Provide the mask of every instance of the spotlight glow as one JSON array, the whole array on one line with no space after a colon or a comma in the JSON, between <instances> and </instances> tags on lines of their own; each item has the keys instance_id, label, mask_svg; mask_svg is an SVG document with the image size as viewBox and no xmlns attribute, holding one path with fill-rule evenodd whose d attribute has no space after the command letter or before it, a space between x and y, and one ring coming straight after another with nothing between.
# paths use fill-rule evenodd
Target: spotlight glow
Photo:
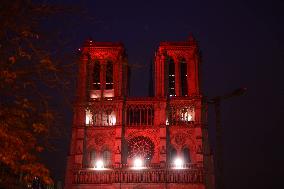
<instances>
[{"instance_id":1,"label":"spotlight glow","mask_svg":"<svg viewBox=\"0 0 284 189\"><path fill-rule=\"evenodd\" d=\"M143 162L140 158L136 158L134 161L134 168L137 169L141 169L143 166Z\"/></svg>"},{"instance_id":2,"label":"spotlight glow","mask_svg":"<svg viewBox=\"0 0 284 189\"><path fill-rule=\"evenodd\" d=\"M116 117L114 115L111 119L111 124L114 125L116 124Z\"/></svg>"},{"instance_id":3,"label":"spotlight glow","mask_svg":"<svg viewBox=\"0 0 284 189\"><path fill-rule=\"evenodd\" d=\"M95 169L103 169L104 168L104 164L102 160L98 160L95 165Z\"/></svg>"},{"instance_id":4,"label":"spotlight glow","mask_svg":"<svg viewBox=\"0 0 284 189\"><path fill-rule=\"evenodd\" d=\"M88 125L92 123L92 115L90 110L86 110L86 116L85 123Z\"/></svg>"},{"instance_id":5,"label":"spotlight glow","mask_svg":"<svg viewBox=\"0 0 284 189\"><path fill-rule=\"evenodd\" d=\"M175 166L175 169L182 169L183 167L183 160L179 158L176 158L174 162Z\"/></svg>"}]
</instances>

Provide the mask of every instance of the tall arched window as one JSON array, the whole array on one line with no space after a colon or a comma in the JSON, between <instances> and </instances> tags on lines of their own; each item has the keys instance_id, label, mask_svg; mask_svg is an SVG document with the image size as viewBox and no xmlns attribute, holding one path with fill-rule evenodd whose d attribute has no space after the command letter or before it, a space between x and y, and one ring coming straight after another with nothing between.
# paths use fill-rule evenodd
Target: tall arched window
<instances>
[{"instance_id":1,"label":"tall arched window","mask_svg":"<svg viewBox=\"0 0 284 189\"><path fill-rule=\"evenodd\" d=\"M173 163L174 163L174 162L177 157L177 150L175 148L171 147L170 154L170 162Z\"/></svg>"},{"instance_id":2,"label":"tall arched window","mask_svg":"<svg viewBox=\"0 0 284 189\"><path fill-rule=\"evenodd\" d=\"M101 86L100 79L100 66L99 62L95 62L93 70L93 89L96 90L100 90L100 84Z\"/></svg>"},{"instance_id":3,"label":"tall arched window","mask_svg":"<svg viewBox=\"0 0 284 189\"><path fill-rule=\"evenodd\" d=\"M105 166L110 166L112 161L111 160L111 152L108 150L104 150L102 154L103 158L103 163L104 161Z\"/></svg>"},{"instance_id":4,"label":"tall arched window","mask_svg":"<svg viewBox=\"0 0 284 189\"><path fill-rule=\"evenodd\" d=\"M170 96L175 96L175 65L173 59L170 59L169 62L169 78L168 83L169 81L168 85L169 89L168 90Z\"/></svg>"},{"instance_id":5,"label":"tall arched window","mask_svg":"<svg viewBox=\"0 0 284 189\"><path fill-rule=\"evenodd\" d=\"M109 61L107 64L106 69L106 89L113 89L113 63Z\"/></svg>"},{"instance_id":6,"label":"tall arched window","mask_svg":"<svg viewBox=\"0 0 284 189\"><path fill-rule=\"evenodd\" d=\"M185 163L190 163L191 162L190 155L190 150L188 148L184 148L182 151L183 158Z\"/></svg>"},{"instance_id":7,"label":"tall arched window","mask_svg":"<svg viewBox=\"0 0 284 189\"><path fill-rule=\"evenodd\" d=\"M180 68L181 84L181 94L182 96L186 96L188 95L188 91L187 76L187 65L184 59L182 60L181 60L180 64Z\"/></svg>"}]
</instances>

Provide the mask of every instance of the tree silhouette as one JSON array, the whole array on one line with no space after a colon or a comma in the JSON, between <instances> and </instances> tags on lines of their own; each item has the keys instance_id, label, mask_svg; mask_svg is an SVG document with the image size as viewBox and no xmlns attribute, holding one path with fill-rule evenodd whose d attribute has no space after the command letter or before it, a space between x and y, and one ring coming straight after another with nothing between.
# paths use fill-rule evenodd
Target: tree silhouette
<instances>
[{"instance_id":1,"label":"tree silhouette","mask_svg":"<svg viewBox=\"0 0 284 189\"><path fill-rule=\"evenodd\" d=\"M22 188L32 181L36 177L40 178L44 183L52 183L49 171L44 164L40 162L38 155L47 147L46 142L49 135L55 124L55 112L50 105L51 95L47 95L54 89L64 87L68 84L65 77L67 71L66 64L61 64L61 61L54 56L47 43L50 39L45 31L42 23L46 19L62 11L59 7L34 2L29 0L2 0L0 8L0 111L0 188Z\"/></svg>"}]
</instances>

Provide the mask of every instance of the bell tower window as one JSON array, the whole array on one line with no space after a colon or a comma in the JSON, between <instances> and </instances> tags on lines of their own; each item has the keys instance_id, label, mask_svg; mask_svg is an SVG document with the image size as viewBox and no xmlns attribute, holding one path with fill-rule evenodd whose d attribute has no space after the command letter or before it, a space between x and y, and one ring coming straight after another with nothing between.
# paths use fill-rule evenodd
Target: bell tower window
<instances>
[{"instance_id":1,"label":"bell tower window","mask_svg":"<svg viewBox=\"0 0 284 189\"><path fill-rule=\"evenodd\" d=\"M169 65L169 78L168 83L169 81L168 85L169 89L168 88L169 94L169 96L175 96L175 65L173 60L171 59L170 58Z\"/></svg>"},{"instance_id":2,"label":"bell tower window","mask_svg":"<svg viewBox=\"0 0 284 189\"><path fill-rule=\"evenodd\" d=\"M112 62L108 62L106 68L106 88L107 90L112 89L113 89L113 64Z\"/></svg>"},{"instance_id":3,"label":"bell tower window","mask_svg":"<svg viewBox=\"0 0 284 189\"><path fill-rule=\"evenodd\" d=\"M93 70L93 89L96 90L100 90L101 86L100 79L100 66L99 62L95 62Z\"/></svg>"}]
</instances>

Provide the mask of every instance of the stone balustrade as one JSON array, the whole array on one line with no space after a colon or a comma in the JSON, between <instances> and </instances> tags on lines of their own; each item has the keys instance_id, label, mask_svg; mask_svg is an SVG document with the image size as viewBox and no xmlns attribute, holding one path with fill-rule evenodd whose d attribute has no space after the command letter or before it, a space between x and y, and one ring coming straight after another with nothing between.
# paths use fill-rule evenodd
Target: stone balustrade
<instances>
[{"instance_id":1,"label":"stone balustrade","mask_svg":"<svg viewBox=\"0 0 284 189\"><path fill-rule=\"evenodd\" d=\"M203 169L197 166L185 168L184 167L179 169L164 167L166 168L150 168L145 167L141 169L125 168L124 166L120 166L120 168L107 168L99 170L91 169L84 169L78 170L74 172L73 183L76 184L100 184L123 183L203 183Z\"/></svg>"}]
</instances>

